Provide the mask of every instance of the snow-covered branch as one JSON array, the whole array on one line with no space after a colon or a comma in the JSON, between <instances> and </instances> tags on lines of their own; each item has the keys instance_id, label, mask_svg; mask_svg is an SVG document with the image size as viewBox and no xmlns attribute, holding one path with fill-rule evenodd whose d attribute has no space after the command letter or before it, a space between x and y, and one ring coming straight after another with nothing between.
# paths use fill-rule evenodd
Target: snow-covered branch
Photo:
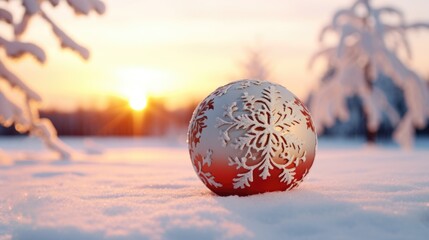
<instances>
[{"instance_id":1,"label":"snow-covered branch","mask_svg":"<svg viewBox=\"0 0 429 240\"><path fill-rule=\"evenodd\" d=\"M42 63L46 60L46 56L44 52L41 48L34 44L17 41L8 41L0 36L0 46L1 46L6 49L6 53L9 57L14 58L19 58L23 56L23 55L27 53L35 57L38 61Z\"/></svg>"},{"instance_id":2,"label":"snow-covered branch","mask_svg":"<svg viewBox=\"0 0 429 240\"><path fill-rule=\"evenodd\" d=\"M77 43L62 30L42 11L40 14L41 14L42 18L46 20L51 26L53 32L59 40L62 48L68 48L72 50L77 52L82 58L87 59L89 58L89 51L84 47Z\"/></svg>"},{"instance_id":3,"label":"snow-covered branch","mask_svg":"<svg viewBox=\"0 0 429 240\"><path fill-rule=\"evenodd\" d=\"M397 126L393 137L403 146L409 146L414 134L414 128L422 128L426 126L429 116L427 109L429 102L429 89L419 75L411 69L402 61L397 53L397 49L402 48L411 58L411 48L406 34L407 30L414 29L429 28L429 23L405 23L403 12L392 6L374 8L369 0L357 0L349 8L341 9L335 12L330 25L323 27L318 40L323 44L325 32L330 31L336 32L338 39L336 46L326 47L316 53L310 60L310 67L320 57L325 57L328 61L328 66L335 70L330 78L321 85L319 90L313 93L312 100L310 106L314 116L317 128L320 132L327 127L332 126L337 118L343 121L348 119L348 110L345 104L347 97L358 96L361 100L367 123L367 128L371 131L376 131L380 125L383 114L387 115L390 122ZM373 85L380 74L389 76L395 85L402 89L407 108L405 115L401 117L398 112L389 103L384 92ZM381 14L389 14L396 15L399 20L397 24L390 25L383 22ZM356 10L362 5L367 12L364 16ZM393 39L393 46L388 46L386 39Z\"/></svg>"},{"instance_id":4,"label":"snow-covered branch","mask_svg":"<svg viewBox=\"0 0 429 240\"><path fill-rule=\"evenodd\" d=\"M0 77L7 81L12 87L16 87L23 91L24 93L29 99L37 101L41 101L42 100L39 94L38 94L30 88L18 77L13 73L8 70L4 64L0 61Z\"/></svg>"},{"instance_id":5,"label":"snow-covered branch","mask_svg":"<svg viewBox=\"0 0 429 240\"><path fill-rule=\"evenodd\" d=\"M10 24L13 22L13 15L8 11L4 9L0 8L0 21L3 21Z\"/></svg>"},{"instance_id":6,"label":"snow-covered branch","mask_svg":"<svg viewBox=\"0 0 429 240\"><path fill-rule=\"evenodd\" d=\"M0 81L6 82L5 86L0 85L0 124L4 126L8 127L14 124L17 131L21 133L29 132L30 134L41 138L49 148L59 153L64 160L70 158L72 150L58 139L56 130L52 124L48 119L40 119L38 112L38 106L36 103L42 100L40 96L28 86L15 74L9 70L4 63L4 61L0 61ZM15 18L7 9L0 8L0 21L6 22L10 25L15 36L15 39L9 40L0 35L0 47L4 49L8 58L19 58L26 54L32 55L38 62L43 63L46 59L46 55L42 48L34 44L20 41L19 37L28 29L29 23L34 17L39 16L51 26L53 32L60 41L62 48L68 48L76 52L86 60L89 56L89 51L84 47L77 43L60 28L57 23L53 20L42 10L42 2L48 2L55 8L60 2L60 0L21 0L21 4L24 9L21 18ZM105 12L105 6L103 2L99 0L66 0L67 4L73 9L76 14L87 15L92 11L101 14ZM5 93L12 90L23 101L16 101L16 99ZM21 19L17 22L13 21L17 19Z\"/></svg>"}]
</instances>

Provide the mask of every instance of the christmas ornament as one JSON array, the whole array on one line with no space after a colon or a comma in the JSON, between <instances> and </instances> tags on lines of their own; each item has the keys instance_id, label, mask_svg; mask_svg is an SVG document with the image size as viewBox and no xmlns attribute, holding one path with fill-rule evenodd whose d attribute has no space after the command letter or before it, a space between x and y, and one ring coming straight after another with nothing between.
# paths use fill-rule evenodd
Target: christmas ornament
<instances>
[{"instance_id":1,"label":"christmas ornament","mask_svg":"<svg viewBox=\"0 0 429 240\"><path fill-rule=\"evenodd\" d=\"M242 80L231 83L219 88L212 93L199 104L193 114L188 131L188 144L190 155L194 169L201 180L209 189L221 196L230 195L247 195L275 191L282 191L289 190L299 185L310 170L315 156L316 134L310 114L302 102L283 86L265 81Z\"/></svg>"}]
</instances>

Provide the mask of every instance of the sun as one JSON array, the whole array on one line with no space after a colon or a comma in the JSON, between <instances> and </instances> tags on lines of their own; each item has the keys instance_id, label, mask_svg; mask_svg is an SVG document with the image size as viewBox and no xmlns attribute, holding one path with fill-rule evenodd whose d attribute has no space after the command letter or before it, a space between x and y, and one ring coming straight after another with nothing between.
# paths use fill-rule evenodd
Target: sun
<instances>
[{"instance_id":1,"label":"sun","mask_svg":"<svg viewBox=\"0 0 429 240\"><path fill-rule=\"evenodd\" d=\"M135 111L140 111L144 110L147 106L147 97L143 96L139 96L137 97L133 96L128 99L128 103L131 109L133 109Z\"/></svg>"},{"instance_id":2,"label":"sun","mask_svg":"<svg viewBox=\"0 0 429 240\"><path fill-rule=\"evenodd\" d=\"M148 107L149 103L147 99L161 95L165 93L166 86L170 86L166 73L160 71L154 70L138 67L129 67L127 68L122 68L117 70L118 85L115 90L118 94L120 96L127 100L129 106L132 110L137 111L141 111Z\"/></svg>"}]
</instances>

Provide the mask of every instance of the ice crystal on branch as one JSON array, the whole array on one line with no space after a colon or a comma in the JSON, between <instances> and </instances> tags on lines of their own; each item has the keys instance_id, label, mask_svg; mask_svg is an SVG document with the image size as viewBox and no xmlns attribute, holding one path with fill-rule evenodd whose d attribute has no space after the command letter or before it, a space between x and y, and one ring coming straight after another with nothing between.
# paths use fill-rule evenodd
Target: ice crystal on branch
<instances>
[{"instance_id":1,"label":"ice crystal on branch","mask_svg":"<svg viewBox=\"0 0 429 240\"><path fill-rule=\"evenodd\" d=\"M234 188L242 188L249 187L253 180L255 171L259 172L258 176L264 180L271 176L271 170L275 168L282 170L279 176L281 182L289 184L293 181L296 167L304 160L306 152L303 148L303 143L295 136L290 131L291 127L301 123L305 118L298 105L289 102L283 99L281 93L273 86L263 89L261 97L250 95L246 92L241 96L241 101L240 106L235 102L225 108L224 118L217 118L217 122L216 127L220 129L221 138L224 145L231 144L234 148L245 151L243 158L229 158L229 165L246 171L238 174L233 180ZM230 135L232 131L243 131L242 135L237 137L232 140ZM275 161L275 159L282 159L282 161Z\"/></svg>"},{"instance_id":2,"label":"ice crystal on branch","mask_svg":"<svg viewBox=\"0 0 429 240\"><path fill-rule=\"evenodd\" d=\"M55 151L59 152L64 159L69 158L71 150L57 138L56 130L52 124L48 119L40 119L38 113L38 108L36 103L42 100L40 96L24 83L20 77L9 71L2 58L0 61L0 82L6 84L0 84L0 124L7 127L14 124L17 131L21 133L29 132L31 134L40 137L45 143L49 147ZM51 26L53 32L59 40L62 47L70 49L76 52L86 60L89 56L89 51L84 47L77 43L62 30L43 10L43 4L48 1L54 8L59 4L60 0L22 0L21 4L24 9L23 14L18 20L14 18L13 14L6 9L0 7L0 20L10 25L14 37L11 41L0 35L0 47L4 49L8 58L19 58L26 54L32 55L38 62L43 63L46 59L46 55L42 48L32 43L23 42L19 40L20 36L27 30L29 23L34 17L39 16ZM101 15L105 10L105 6L101 0L66 0L67 4L78 14L88 15L92 10Z\"/></svg>"},{"instance_id":3,"label":"ice crystal on branch","mask_svg":"<svg viewBox=\"0 0 429 240\"><path fill-rule=\"evenodd\" d=\"M310 106L318 131L323 131L324 128L333 126L336 119L347 121L350 115L346 105L347 98L351 96L357 96L361 99L366 120L366 126L369 132L376 132L380 125L383 114L387 116L392 125L397 127L394 133L395 140L404 146L412 146L415 128L424 128L429 117L429 91L423 79L401 60L400 55L398 51L402 50L411 58L411 50L407 36L408 29L429 28L429 23L420 23L408 24L400 10L389 6L381 7L374 7L371 0L357 0L349 8L341 9L335 13L330 24L323 28L320 34L319 41L323 43L326 33L333 32L337 37L337 44L331 47L323 48L313 56L310 62L310 67L316 59L322 56L328 60L328 68L333 69L333 74L327 78L313 95ZM381 74L390 77L395 85L403 90L407 110L403 117L389 102L385 92L373 84ZM398 20L396 24L388 24L383 21L383 15L391 15Z\"/></svg>"}]
</instances>

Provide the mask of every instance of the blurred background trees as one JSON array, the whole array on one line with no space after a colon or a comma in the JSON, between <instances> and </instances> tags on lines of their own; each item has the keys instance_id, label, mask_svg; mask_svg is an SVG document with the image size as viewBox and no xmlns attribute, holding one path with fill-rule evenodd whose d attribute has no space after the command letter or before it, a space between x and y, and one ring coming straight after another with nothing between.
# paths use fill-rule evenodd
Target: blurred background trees
<instances>
[{"instance_id":1,"label":"blurred background trees","mask_svg":"<svg viewBox=\"0 0 429 240\"><path fill-rule=\"evenodd\" d=\"M274 81L271 78L270 70L269 65L266 58L264 57L264 53L261 49L255 48L251 49L248 49L246 59L242 66L243 70L242 71L242 76L239 76L243 79L268 80Z\"/></svg>"}]
</instances>

